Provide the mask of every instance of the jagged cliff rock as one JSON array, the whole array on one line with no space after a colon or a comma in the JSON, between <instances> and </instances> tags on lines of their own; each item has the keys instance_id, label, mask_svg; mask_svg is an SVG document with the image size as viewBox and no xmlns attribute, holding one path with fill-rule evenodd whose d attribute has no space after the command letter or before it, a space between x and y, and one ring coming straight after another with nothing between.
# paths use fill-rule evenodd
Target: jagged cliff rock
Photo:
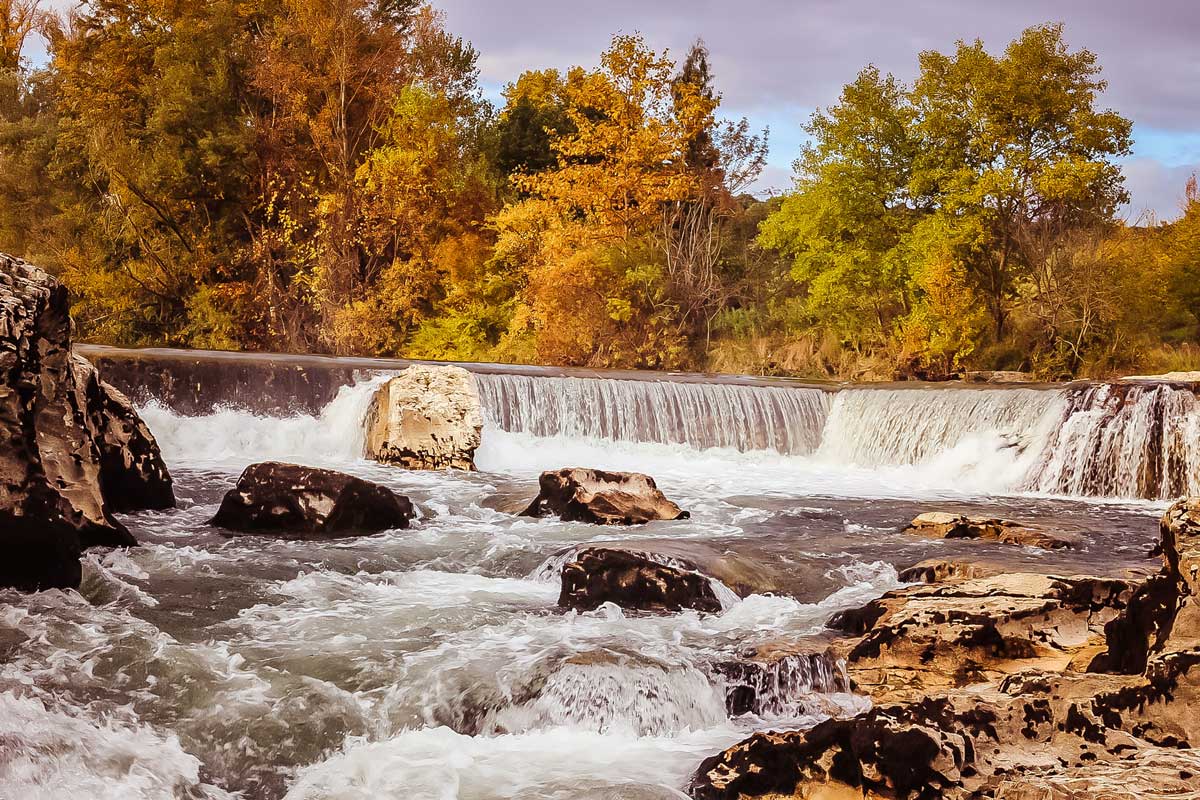
<instances>
[{"instance_id":1,"label":"jagged cliff rock","mask_svg":"<svg viewBox=\"0 0 1200 800\"><path fill-rule=\"evenodd\" d=\"M72 356L68 295L62 284L44 272L20 260L0 254L0 540L9 548L8 561L0 574L0 584L27 589L76 586L79 579L78 552L81 547L134 545L136 541L112 513L174 505L171 481L153 438L126 399L98 378L90 363Z\"/></svg>"},{"instance_id":2,"label":"jagged cliff rock","mask_svg":"<svg viewBox=\"0 0 1200 800\"><path fill-rule=\"evenodd\" d=\"M409 469L432 470L449 469L474 470L474 453L480 444L483 419L478 388L474 376L460 367L412 365L381 386L377 392L367 419L367 449L369 457L384 463L396 464Z\"/></svg>"}]
</instances>

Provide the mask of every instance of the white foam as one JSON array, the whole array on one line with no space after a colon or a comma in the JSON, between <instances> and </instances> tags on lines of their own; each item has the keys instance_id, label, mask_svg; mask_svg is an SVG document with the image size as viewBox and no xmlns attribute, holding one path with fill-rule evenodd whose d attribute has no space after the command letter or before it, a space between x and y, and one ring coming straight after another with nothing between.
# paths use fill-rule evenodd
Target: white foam
<instances>
[{"instance_id":1,"label":"white foam","mask_svg":"<svg viewBox=\"0 0 1200 800\"><path fill-rule=\"evenodd\" d=\"M130 708L119 708L94 716L85 709L65 705L51 706L38 698L19 696L10 691L0 693L0 796L25 800L62 800L66 798L88 798L92 800L156 800L183 796L213 800L234 800L233 796L200 780L200 760L184 751L177 737L138 722Z\"/></svg>"},{"instance_id":2,"label":"white foam","mask_svg":"<svg viewBox=\"0 0 1200 800\"><path fill-rule=\"evenodd\" d=\"M207 415L191 417L178 415L158 402L151 402L140 409L141 415L154 434L168 463L177 462L192 464L242 464L254 461L279 460L315 465L356 461L363 457L365 444L365 418L376 389L389 377L382 375L340 389L333 401L317 416L300 414L285 418L261 416L242 410L226 408Z\"/></svg>"},{"instance_id":3,"label":"white foam","mask_svg":"<svg viewBox=\"0 0 1200 800\"><path fill-rule=\"evenodd\" d=\"M687 798L678 790L700 759L735 742L744 734L731 726L678 737L642 737L588 732L569 728L553 728L514 735L469 738L443 727L406 731L385 742L349 744L343 752L303 770L286 796L287 800L533 800L586 800L605 797L629 799Z\"/></svg>"}]
</instances>

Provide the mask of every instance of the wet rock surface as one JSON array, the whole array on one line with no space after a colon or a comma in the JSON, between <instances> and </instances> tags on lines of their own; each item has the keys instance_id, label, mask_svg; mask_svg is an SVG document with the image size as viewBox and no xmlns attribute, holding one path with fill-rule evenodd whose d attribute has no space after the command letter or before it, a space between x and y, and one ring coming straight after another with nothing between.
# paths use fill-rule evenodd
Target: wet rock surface
<instances>
[{"instance_id":1,"label":"wet rock surface","mask_svg":"<svg viewBox=\"0 0 1200 800\"><path fill-rule=\"evenodd\" d=\"M1200 616L1196 609L1200 503L1195 499L1177 502L1162 518L1163 571L1140 585L1114 579L1015 574L963 579L895 591L861 609L839 615L831 624L857 637L845 643L849 678L877 704L853 719L831 719L806 732L760 732L702 763L689 788L693 797L709 800L744 798L957 798L1196 797L1200 789L1200 713Z\"/></svg>"},{"instance_id":2,"label":"wet rock surface","mask_svg":"<svg viewBox=\"0 0 1200 800\"><path fill-rule=\"evenodd\" d=\"M320 539L375 533L388 529L407 528L414 515L413 507L409 500L386 487L335 471L274 462L265 462L247 467L238 480L237 486L226 494L217 513L209 523L227 531L226 535L247 534L276 535L283 538Z\"/></svg>"},{"instance_id":3,"label":"wet rock surface","mask_svg":"<svg viewBox=\"0 0 1200 800\"><path fill-rule=\"evenodd\" d=\"M719 581L741 598L756 594L787 593L781 578L774 569L756 559L705 543L684 539L625 538L590 542L586 547L626 552L665 564L677 566L684 570L699 572ZM571 547L558 552L547 563L552 567L560 558L563 564L575 560L582 547Z\"/></svg>"},{"instance_id":4,"label":"wet rock surface","mask_svg":"<svg viewBox=\"0 0 1200 800\"><path fill-rule=\"evenodd\" d=\"M561 591L558 601L559 607L590 611L610 602L627 609L656 612L676 612L687 608L715 614L723 608L710 577L693 569L691 564L651 554L590 546L577 552L573 559L562 566Z\"/></svg>"},{"instance_id":5,"label":"wet rock surface","mask_svg":"<svg viewBox=\"0 0 1200 800\"><path fill-rule=\"evenodd\" d=\"M1000 564L962 560L928 559L898 572L898 579L904 583L922 583L931 584L990 577L1001 573L1005 570Z\"/></svg>"},{"instance_id":6,"label":"wet rock surface","mask_svg":"<svg viewBox=\"0 0 1200 800\"><path fill-rule=\"evenodd\" d=\"M685 519L690 516L661 492L652 477L640 473L618 472L580 468L565 468L555 471L543 472L539 480L540 493L523 512L521 516L538 517L554 515L567 522L585 522L606 525L625 525L644 524L651 521Z\"/></svg>"},{"instance_id":7,"label":"wet rock surface","mask_svg":"<svg viewBox=\"0 0 1200 800\"><path fill-rule=\"evenodd\" d=\"M367 449L369 457L381 462L402 466L407 469L432 470L449 469L474 470L474 453L480 445L483 418L476 378L460 367L412 365L385 383L377 391L367 420Z\"/></svg>"},{"instance_id":8,"label":"wet rock surface","mask_svg":"<svg viewBox=\"0 0 1200 800\"><path fill-rule=\"evenodd\" d=\"M0 254L0 536L11 538L11 559L0 577L0 584L31 588L77 586L79 548L94 546L127 546L137 542L113 513L165 507L174 505L171 479L153 438L125 397L101 380L87 360L72 355L68 292L57 280L25 262Z\"/></svg>"},{"instance_id":9,"label":"wet rock surface","mask_svg":"<svg viewBox=\"0 0 1200 800\"><path fill-rule=\"evenodd\" d=\"M1080 546L1080 539L1074 535L1047 530L1038 526L1026 525L1007 520L940 512L928 512L918 516L905 528L906 533L937 539L974 539L1041 548L1046 550L1073 548Z\"/></svg>"}]
</instances>

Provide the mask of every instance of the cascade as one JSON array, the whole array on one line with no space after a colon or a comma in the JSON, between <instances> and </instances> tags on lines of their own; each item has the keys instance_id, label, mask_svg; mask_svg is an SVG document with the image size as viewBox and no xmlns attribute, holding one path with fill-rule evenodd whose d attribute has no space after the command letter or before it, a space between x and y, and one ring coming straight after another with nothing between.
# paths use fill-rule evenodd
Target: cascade
<instances>
[{"instance_id":1,"label":"cascade","mask_svg":"<svg viewBox=\"0 0 1200 800\"><path fill-rule=\"evenodd\" d=\"M742 451L767 450L801 456L815 451L830 403L830 393L818 389L744 386L726 384L507 375L477 375L481 396L489 422L502 430L545 436L684 444L700 449L729 448Z\"/></svg>"},{"instance_id":2,"label":"cascade","mask_svg":"<svg viewBox=\"0 0 1200 800\"><path fill-rule=\"evenodd\" d=\"M1120 497L1166 499L1200 492L1200 402L1194 392L1166 385L1150 386L1099 385L1070 391L1061 424L1055 426L1025 488L1048 493L1079 496Z\"/></svg>"}]
</instances>

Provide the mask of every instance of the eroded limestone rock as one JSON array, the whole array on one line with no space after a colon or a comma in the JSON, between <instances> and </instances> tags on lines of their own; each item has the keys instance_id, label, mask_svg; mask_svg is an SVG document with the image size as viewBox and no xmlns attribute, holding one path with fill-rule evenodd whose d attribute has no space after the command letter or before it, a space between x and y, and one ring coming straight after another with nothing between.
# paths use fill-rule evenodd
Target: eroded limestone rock
<instances>
[{"instance_id":1,"label":"eroded limestone rock","mask_svg":"<svg viewBox=\"0 0 1200 800\"><path fill-rule=\"evenodd\" d=\"M1036 574L1002 574L989 577L895 590L861 608L836 615L829 623L832 628L862 637L848 647L847 660L853 679L872 697L894 699L999 679L1008 674L1028 669L1063 670L1075 659L1089 659L1103 647L1103 627L1118 616L1132 594L1132 586L1126 581L1083 577L1065 578Z\"/></svg>"},{"instance_id":2,"label":"eroded limestone rock","mask_svg":"<svg viewBox=\"0 0 1200 800\"><path fill-rule=\"evenodd\" d=\"M415 513L410 501L386 487L335 471L274 462L264 462L247 467L240 477L236 487L228 492L211 524L235 533L276 535L285 538L316 539L361 535L397 528L407 528Z\"/></svg>"},{"instance_id":3,"label":"eroded limestone rock","mask_svg":"<svg viewBox=\"0 0 1200 800\"><path fill-rule=\"evenodd\" d=\"M657 487L652 477L639 473L617 472L580 468L565 468L555 471L543 472L539 479L540 493L520 515L532 517L541 517L553 514L565 521L584 522L607 525L626 525L643 524L653 520L672 520L688 518L689 514L667 498Z\"/></svg>"},{"instance_id":4,"label":"eroded limestone rock","mask_svg":"<svg viewBox=\"0 0 1200 800\"><path fill-rule=\"evenodd\" d=\"M480 444L483 419L478 388L474 376L460 367L411 365L378 389L367 418L367 452L369 457L378 461L417 470L475 469L474 454Z\"/></svg>"},{"instance_id":5,"label":"eroded limestone rock","mask_svg":"<svg viewBox=\"0 0 1200 800\"><path fill-rule=\"evenodd\" d=\"M1031 575L1003 575L900 590L836 620L844 630L862 634L850 643L847 667L851 679L878 703L871 711L847 720L832 719L806 732L759 733L702 763L690 787L693 796L705 800L872 798L1063 800L1085 797L1200 797L1200 678L1200 618L1194 604L1200 503L1190 499L1173 505L1162 520L1164 571L1133 590L1122 580ZM1088 641L1106 616L1104 653L1083 672Z\"/></svg>"},{"instance_id":6,"label":"eroded limestone rock","mask_svg":"<svg viewBox=\"0 0 1200 800\"><path fill-rule=\"evenodd\" d=\"M1003 543L1036 547L1043 549L1059 549L1077 547L1079 542L1077 537L1060 532L1052 532L1039 527L1021 524L1006 520L940 512L930 512L919 515L910 523L905 532L930 538L945 539L978 539Z\"/></svg>"}]
</instances>

